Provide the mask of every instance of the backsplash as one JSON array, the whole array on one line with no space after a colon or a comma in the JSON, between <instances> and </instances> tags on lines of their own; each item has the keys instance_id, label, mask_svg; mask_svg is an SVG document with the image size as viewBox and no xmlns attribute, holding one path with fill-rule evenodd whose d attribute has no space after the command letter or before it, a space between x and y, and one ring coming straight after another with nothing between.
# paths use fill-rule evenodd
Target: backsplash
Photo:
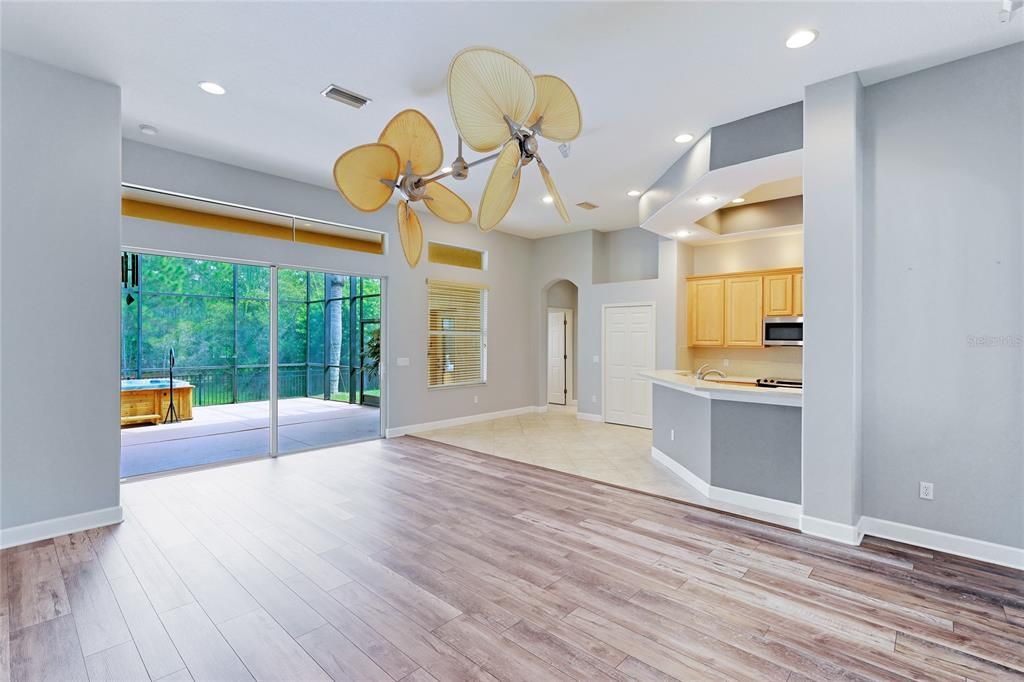
<instances>
[{"instance_id":1,"label":"backsplash","mask_svg":"<svg viewBox=\"0 0 1024 682\"><path fill-rule=\"evenodd\" d=\"M802 347L791 347L741 348L691 348L693 371L707 363L731 376L760 377L774 377L794 379L802 379ZM727 358L729 362L728 367L723 363Z\"/></svg>"}]
</instances>

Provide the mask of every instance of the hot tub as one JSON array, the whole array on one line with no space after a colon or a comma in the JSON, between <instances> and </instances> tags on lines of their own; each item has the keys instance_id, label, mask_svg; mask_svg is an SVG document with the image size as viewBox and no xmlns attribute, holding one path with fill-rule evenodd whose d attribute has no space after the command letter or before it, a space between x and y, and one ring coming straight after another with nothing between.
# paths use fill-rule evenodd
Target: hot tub
<instances>
[{"instance_id":1,"label":"hot tub","mask_svg":"<svg viewBox=\"0 0 1024 682\"><path fill-rule=\"evenodd\" d=\"M150 379L121 380L121 426L145 423L158 424L162 422L169 408L171 391L170 381L166 378L154 378ZM192 419L192 384L175 379L173 389L175 409L180 420Z\"/></svg>"}]
</instances>

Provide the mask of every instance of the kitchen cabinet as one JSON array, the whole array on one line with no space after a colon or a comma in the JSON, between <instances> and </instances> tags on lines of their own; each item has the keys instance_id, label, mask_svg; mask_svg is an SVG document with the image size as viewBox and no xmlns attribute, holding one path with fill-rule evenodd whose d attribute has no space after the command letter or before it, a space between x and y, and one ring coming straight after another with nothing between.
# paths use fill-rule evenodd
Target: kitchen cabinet
<instances>
[{"instance_id":1,"label":"kitchen cabinet","mask_svg":"<svg viewBox=\"0 0 1024 682\"><path fill-rule=\"evenodd\" d=\"M725 278L725 347L761 347L763 326L763 278L759 276Z\"/></svg>"},{"instance_id":2,"label":"kitchen cabinet","mask_svg":"<svg viewBox=\"0 0 1024 682\"><path fill-rule=\"evenodd\" d=\"M723 346L725 337L724 306L724 281L721 277L688 282L687 289L689 345L693 347L714 347Z\"/></svg>"},{"instance_id":3,"label":"kitchen cabinet","mask_svg":"<svg viewBox=\"0 0 1024 682\"><path fill-rule=\"evenodd\" d=\"M803 272L793 274L793 310L792 314L796 316L803 316L804 312L804 307L803 303L804 299L803 294Z\"/></svg>"},{"instance_id":4,"label":"kitchen cabinet","mask_svg":"<svg viewBox=\"0 0 1024 682\"><path fill-rule=\"evenodd\" d=\"M763 278L764 296L764 307L763 312L765 317L776 316L788 316L793 315L794 293L794 275L790 273L766 275Z\"/></svg>"},{"instance_id":5,"label":"kitchen cabinet","mask_svg":"<svg viewBox=\"0 0 1024 682\"><path fill-rule=\"evenodd\" d=\"M765 317L803 315L803 271L797 267L777 270L694 276L687 278L687 302L688 346L693 347L763 347L763 325Z\"/></svg>"}]
</instances>

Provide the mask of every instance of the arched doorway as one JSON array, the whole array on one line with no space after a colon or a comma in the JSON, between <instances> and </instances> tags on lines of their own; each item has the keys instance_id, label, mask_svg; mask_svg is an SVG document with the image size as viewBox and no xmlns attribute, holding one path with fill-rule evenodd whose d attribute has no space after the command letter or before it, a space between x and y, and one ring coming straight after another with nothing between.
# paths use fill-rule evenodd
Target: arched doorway
<instances>
[{"instance_id":1,"label":"arched doorway","mask_svg":"<svg viewBox=\"0 0 1024 682\"><path fill-rule=\"evenodd\" d=\"M576 364L578 289L575 284L568 280L558 280L550 285L545 292L546 310L546 326L544 355L545 359L546 394L546 403L556 405L576 405Z\"/></svg>"}]
</instances>

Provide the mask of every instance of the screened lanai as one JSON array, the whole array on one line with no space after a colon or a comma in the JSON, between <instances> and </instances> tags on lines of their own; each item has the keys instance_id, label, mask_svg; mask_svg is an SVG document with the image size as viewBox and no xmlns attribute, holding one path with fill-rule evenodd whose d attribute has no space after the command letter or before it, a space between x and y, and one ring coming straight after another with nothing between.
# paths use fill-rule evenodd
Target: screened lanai
<instances>
[{"instance_id":1,"label":"screened lanai","mask_svg":"<svg viewBox=\"0 0 1024 682\"><path fill-rule=\"evenodd\" d=\"M158 255L125 253L122 260L121 322L122 476L127 476L269 453L276 437L277 452L286 452L379 436L380 389L377 371L380 343L381 288L379 279L283 268L277 268L277 433L271 433L270 330L271 267Z\"/></svg>"}]
</instances>

